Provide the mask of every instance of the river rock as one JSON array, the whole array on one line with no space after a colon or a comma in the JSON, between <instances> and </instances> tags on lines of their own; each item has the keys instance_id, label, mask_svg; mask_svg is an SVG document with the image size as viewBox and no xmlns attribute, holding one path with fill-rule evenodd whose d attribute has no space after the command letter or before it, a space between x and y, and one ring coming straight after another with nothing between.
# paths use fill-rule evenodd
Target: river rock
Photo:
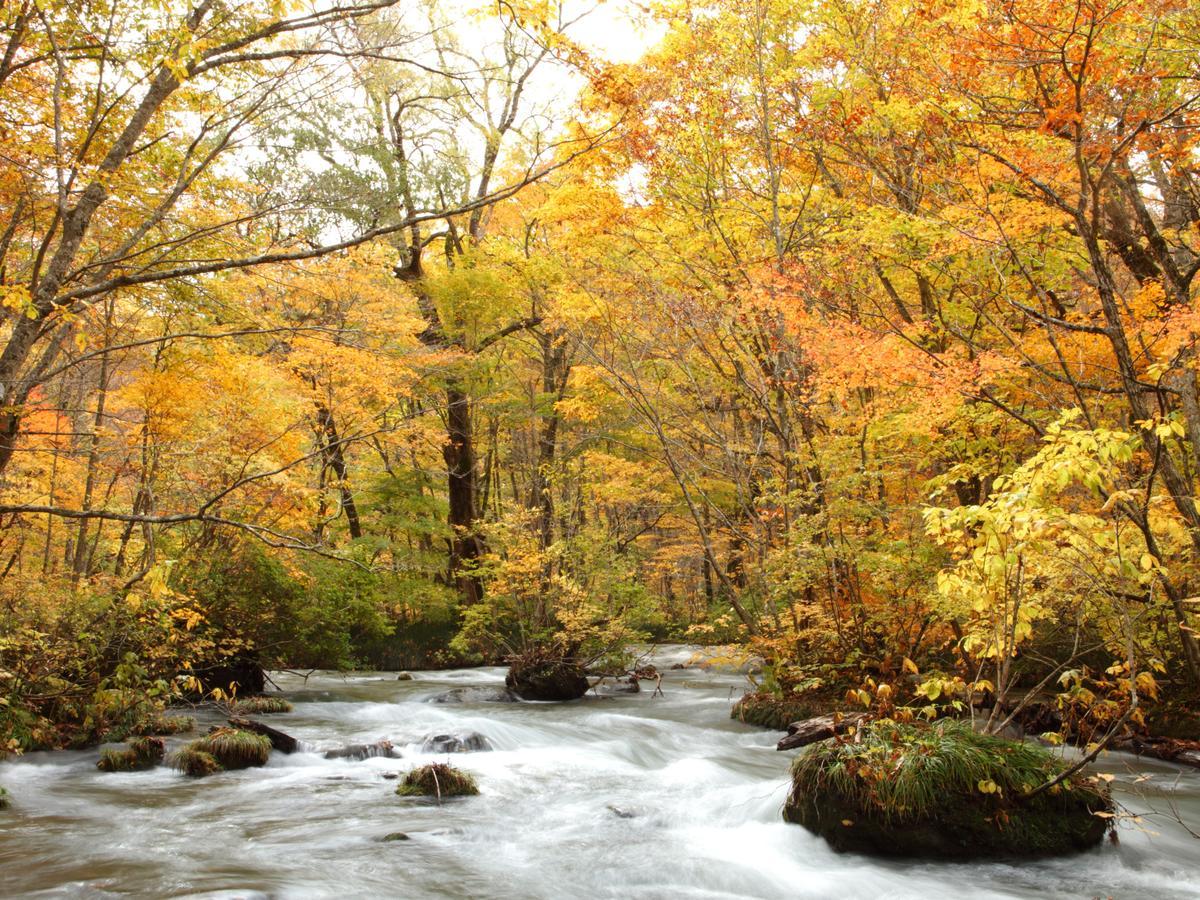
<instances>
[{"instance_id":1,"label":"river rock","mask_svg":"<svg viewBox=\"0 0 1200 900\"><path fill-rule=\"evenodd\" d=\"M388 834L381 838L381 842L388 842L407 841L411 839L407 833L401 832L394 832Z\"/></svg>"},{"instance_id":2,"label":"river rock","mask_svg":"<svg viewBox=\"0 0 1200 900\"><path fill-rule=\"evenodd\" d=\"M1060 774L1067 765L1039 746L975 733L968 723L950 721L922 725L879 721L861 727L854 741L827 741L810 746L793 764L793 781L782 817L823 837L836 850L891 857L973 859L1056 856L1081 851L1099 844L1109 829L1114 806L1105 783L1075 775L1057 787L1026 798L1022 795Z\"/></svg>"},{"instance_id":3,"label":"river rock","mask_svg":"<svg viewBox=\"0 0 1200 900\"><path fill-rule=\"evenodd\" d=\"M396 750L391 742L386 739L368 744L354 744L329 750L324 753L325 759L336 759L361 760L378 757L393 758L400 758L401 754Z\"/></svg>"},{"instance_id":4,"label":"river rock","mask_svg":"<svg viewBox=\"0 0 1200 900\"><path fill-rule=\"evenodd\" d=\"M787 735L778 742L776 749L780 751L799 748L833 737L861 724L869 717L864 713L853 713L849 714L834 714L816 717L789 724L787 728Z\"/></svg>"},{"instance_id":5,"label":"river rock","mask_svg":"<svg viewBox=\"0 0 1200 900\"><path fill-rule=\"evenodd\" d=\"M295 753L299 748L301 742L283 732L259 722L246 718L234 716L228 719L229 723L235 728L256 733L265 736L270 740L272 748L286 754Z\"/></svg>"},{"instance_id":6,"label":"river rock","mask_svg":"<svg viewBox=\"0 0 1200 900\"><path fill-rule=\"evenodd\" d=\"M506 686L522 700L535 701L565 701L581 698L591 687L581 665L567 659L539 659L530 661L518 660L513 663L506 677Z\"/></svg>"},{"instance_id":7,"label":"river rock","mask_svg":"<svg viewBox=\"0 0 1200 900\"><path fill-rule=\"evenodd\" d=\"M484 702L507 703L517 702L518 698L507 688L479 687L462 687L453 689L428 697L425 702L437 704L468 703L480 703Z\"/></svg>"},{"instance_id":8,"label":"river rock","mask_svg":"<svg viewBox=\"0 0 1200 900\"><path fill-rule=\"evenodd\" d=\"M640 687L636 679L618 679L614 681L602 681L597 683L594 687L595 693L600 696L609 696L639 693Z\"/></svg>"},{"instance_id":9,"label":"river rock","mask_svg":"<svg viewBox=\"0 0 1200 900\"><path fill-rule=\"evenodd\" d=\"M493 749L491 744L485 736L473 731L465 732L433 734L425 737L422 741L421 752L429 754L446 753L479 752L488 751Z\"/></svg>"}]
</instances>

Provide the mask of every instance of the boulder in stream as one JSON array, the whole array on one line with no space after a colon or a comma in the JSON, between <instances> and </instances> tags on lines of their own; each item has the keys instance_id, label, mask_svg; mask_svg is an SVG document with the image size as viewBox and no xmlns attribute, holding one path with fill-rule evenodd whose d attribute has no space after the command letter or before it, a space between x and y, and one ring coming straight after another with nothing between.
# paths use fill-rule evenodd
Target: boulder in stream
<instances>
[{"instance_id":1,"label":"boulder in stream","mask_svg":"<svg viewBox=\"0 0 1200 900\"><path fill-rule=\"evenodd\" d=\"M470 731L463 732L431 734L423 738L420 752L430 754L476 752L491 751L493 747L486 737L478 732Z\"/></svg>"},{"instance_id":2,"label":"boulder in stream","mask_svg":"<svg viewBox=\"0 0 1200 900\"><path fill-rule=\"evenodd\" d=\"M791 789L782 817L823 837L836 850L897 857L965 859L1055 856L1080 851L1099 844L1110 827L1113 804L1105 783L1077 775L1035 796L1023 796L1063 772L1066 764L1039 746L976 733L968 723L947 720L932 725L900 724L884 719L859 728L852 740L834 739L811 745L793 764Z\"/></svg>"},{"instance_id":3,"label":"boulder in stream","mask_svg":"<svg viewBox=\"0 0 1200 900\"><path fill-rule=\"evenodd\" d=\"M488 702L503 703L510 703L517 702L518 698L507 688L497 687L459 687L428 697L425 702L436 704L476 703Z\"/></svg>"},{"instance_id":4,"label":"boulder in stream","mask_svg":"<svg viewBox=\"0 0 1200 900\"><path fill-rule=\"evenodd\" d=\"M581 665L569 657L559 657L538 653L531 653L513 660L505 681L506 686L523 701L562 701L573 700L583 697L590 685Z\"/></svg>"},{"instance_id":5,"label":"boulder in stream","mask_svg":"<svg viewBox=\"0 0 1200 900\"><path fill-rule=\"evenodd\" d=\"M11 799L9 794L6 789L0 786L0 810L8 809L11 804Z\"/></svg>"},{"instance_id":6,"label":"boulder in stream","mask_svg":"<svg viewBox=\"0 0 1200 900\"><path fill-rule=\"evenodd\" d=\"M324 753L325 759L344 759L360 761L370 758L382 757L387 758L400 758L401 754L395 748L390 740L381 740L367 744L354 744L329 750Z\"/></svg>"}]
</instances>

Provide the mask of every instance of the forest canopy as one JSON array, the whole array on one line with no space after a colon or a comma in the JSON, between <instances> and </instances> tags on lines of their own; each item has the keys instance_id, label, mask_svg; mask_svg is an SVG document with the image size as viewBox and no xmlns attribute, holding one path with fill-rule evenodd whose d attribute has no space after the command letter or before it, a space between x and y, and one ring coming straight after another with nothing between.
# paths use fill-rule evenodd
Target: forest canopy
<instances>
[{"instance_id":1,"label":"forest canopy","mask_svg":"<svg viewBox=\"0 0 1200 900\"><path fill-rule=\"evenodd\" d=\"M726 644L765 660L758 689L778 699L829 690L861 707L909 716L948 715L972 696L1053 696L1066 727L1088 735L1125 732L1200 691L1200 415L1196 355L1200 253L1200 7L1182 0L920 2L663 1L621 11L646 48L634 63L596 42L587 4L538 0L471 5L438 0L14 0L0 11L0 751L80 745L117 735L171 699L233 689L229 673L264 668L397 668L552 657L615 672L632 641L669 639Z\"/></svg>"}]
</instances>

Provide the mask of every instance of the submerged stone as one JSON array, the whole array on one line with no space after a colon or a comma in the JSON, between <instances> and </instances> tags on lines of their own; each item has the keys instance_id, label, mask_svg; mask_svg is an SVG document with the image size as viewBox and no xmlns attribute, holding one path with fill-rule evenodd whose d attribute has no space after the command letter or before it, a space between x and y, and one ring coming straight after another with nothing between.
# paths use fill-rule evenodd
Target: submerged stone
<instances>
[{"instance_id":1,"label":"submerged stone","mask_svg":"<svg viewBox=\"0 0 1200 900\"><path fill-rule=\"evenodd\" d=\"M411 839L407 833L401 832L394 832L386 835L381 838L381 842L388 842L407 841Z\"/></svg>"},{"instance_id":2,"label":"submerged stone","mask_svg":"<svg viewBox=\"0 0 1200 900\"><path fill-rule=\"evenodd\" d=\"M346 759L359 761L367 759L380 757L389 758L400 758L401 754L395 748L391 741L381 740L368 744L354 744L329 750L324 753L325 759Z\"/></svg>"},{"instance_id":3,"label":"submerged stone","mask_svg":"<svg viewBox=\"0 0 1200 900\"><path fill-rule=\"evenodd\" d=\"M1080 851L1098 845L1108 830L1114 805L1104 783L1076 775L1055 787L1027 799L1022 796L1064 771L1066 764L1038 746L975 733L966 723L946 721L935 725L904 725L885 720L861 727L852 740L831 740L811 746L793 764L793 782L782 817L825 838L835 850L898 857L963 859L1054 856Z\"/></svg>"},{"instance_id":4,"label":"submerged stone","mask_svg":"<svg viewBox=\"0 0 1200 900\"><path fill-rule=\"evenodd\" d=\"M493 749L491 744L485 736L473 731L464 732L435 734L424 737L421 746L421 753L456 753L489 751Z\"/></svg>"},{"instance_id":5,"label":"submerged stone","mask_svg":"<svg viewBox=\"0 0 1200 900\"><path fill-rule=\"evenodd\" d=\"M436 704L471 703L487 702L508 703L517 702L518 698L507 688L475 687L463 687L449 690L427 698L425 702Z\"/></svg>"}]
</instances>

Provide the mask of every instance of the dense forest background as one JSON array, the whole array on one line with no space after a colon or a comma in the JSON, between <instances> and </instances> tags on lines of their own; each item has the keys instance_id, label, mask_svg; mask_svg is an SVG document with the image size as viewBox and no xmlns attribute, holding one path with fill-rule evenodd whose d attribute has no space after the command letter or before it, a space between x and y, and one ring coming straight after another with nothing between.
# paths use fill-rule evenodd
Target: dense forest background
<instances>
[{"instance_id":1,"label":"dense forest background","mask_svg":"<svg viewBox=\"0 0 1200 900\"><path fill-rule=\"evenodd\" d=\"M94 743L172 699L229 687L229 674L257 667L421 667L549 655L616 670L630 641L666 639L728 644L766 660L757 688L779 699L825 690L869 708L937 716L976 696L1052 696L1065 720L1089 734L1143 728L1146 714L1184 704L1199 687L1200 419L1196 355L1200 258L1200 7L1182 0L1076 0L656 2L637 16L652 45L634 62L590 45L588 8L544 0L472 7L433 0L12 1L0 10L0 750Z\"/></svg>"}]
</instances>

